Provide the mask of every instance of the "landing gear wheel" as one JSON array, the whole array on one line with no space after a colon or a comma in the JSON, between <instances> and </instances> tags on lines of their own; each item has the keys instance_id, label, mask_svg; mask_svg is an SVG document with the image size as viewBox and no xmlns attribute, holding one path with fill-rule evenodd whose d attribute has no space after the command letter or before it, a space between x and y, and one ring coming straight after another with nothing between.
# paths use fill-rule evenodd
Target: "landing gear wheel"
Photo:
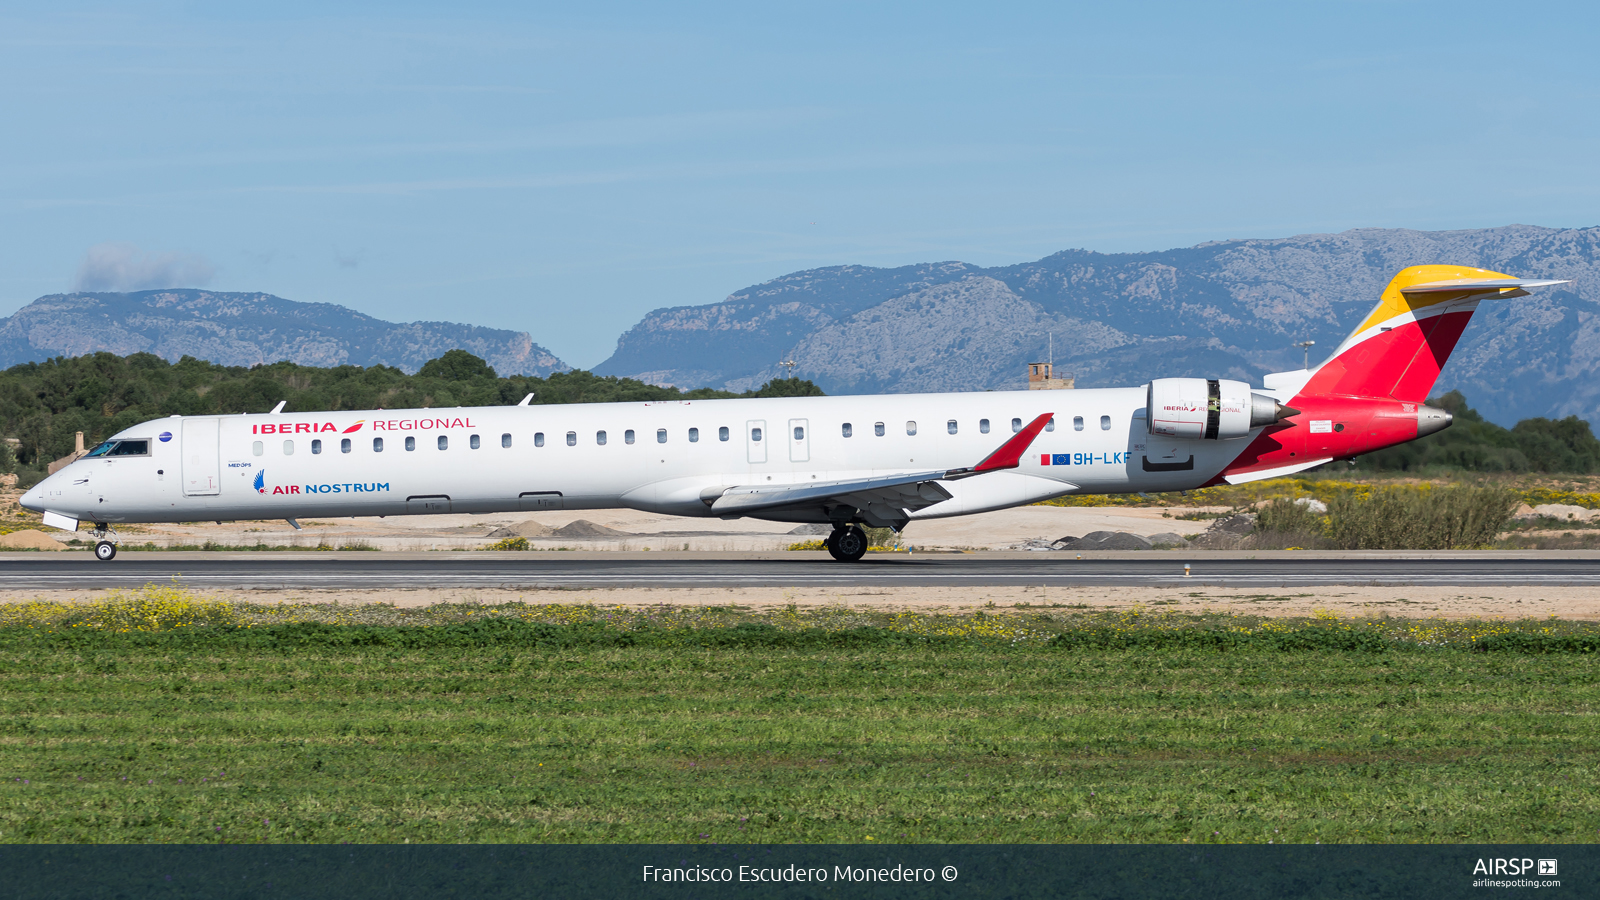
<instances>
[{"instance_id":1,"label":"landing gear wheel","mask_svg":"<svg viewBox=\"0 0 1600 900\"><path fill-rule=\"evenodd\" d=\"M851 524L848 528L836 530L829 535L828 544L830 552L837 560L851 562L858 561L866 554L869 543L868 537L860 527Z\"/></svg>"},{"instance_id":2,"label":"landing gear wheel","mask_svg":"<svg viewBox=\"0 0 1600 900\"><path fill-rule=\"evenodd\" d=\"M842 560L838 545L838 538L844 530L837 528L829 533L824 542L825 548L832 557L836 560Z\"/></svg>"},{"instance_id":3,"label":"landing gear wheel","mask_svg":"<svg viewBox=\"0 0 1600 900\"><path fill-rule=\"evenodd\" d=\"M115 545L109 541L102 540L96 544L94 552L97 558L102 561L107 561L112 560L115 556L117 551Z\"/></svg>"}]
</instances>

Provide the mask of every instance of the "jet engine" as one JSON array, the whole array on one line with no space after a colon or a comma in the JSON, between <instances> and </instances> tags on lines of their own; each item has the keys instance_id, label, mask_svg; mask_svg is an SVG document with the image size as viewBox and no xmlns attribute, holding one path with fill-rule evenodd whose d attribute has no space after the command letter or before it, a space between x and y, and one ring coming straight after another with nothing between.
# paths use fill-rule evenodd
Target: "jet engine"
<instances>
[{"instance_id":1,"label":"jet engine","mask_svg":"<svg viewBox=\"0 0 1600 900\"><path fill-rule=\"evenodd\" d=\"M1297 411L1284 406L1272 397L1252 392L1250 385L1239 381L1193 378L1154 379L1147 387L1147 420L1151 435L1187 439L1226 440L1246 437L1255 428L1275 423Z\"/></svg>"}]
</instances>

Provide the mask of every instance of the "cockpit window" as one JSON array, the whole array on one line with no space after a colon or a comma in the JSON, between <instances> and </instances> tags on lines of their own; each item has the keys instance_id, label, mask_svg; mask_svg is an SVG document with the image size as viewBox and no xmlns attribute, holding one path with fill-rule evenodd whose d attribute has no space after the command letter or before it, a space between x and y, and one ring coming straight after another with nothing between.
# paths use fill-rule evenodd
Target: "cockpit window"
<instances>
[{"instance_id":1,"label":"cockpit window","mask_svg":"<svg viewBox=\"0 0 1600 900\"><path fill-rule=\"evenodd\" d=\"M148 439L123 439L103 442L87 452L86 457L112 457L145 456L150 455Z\"/></svg>"}]
</instances>

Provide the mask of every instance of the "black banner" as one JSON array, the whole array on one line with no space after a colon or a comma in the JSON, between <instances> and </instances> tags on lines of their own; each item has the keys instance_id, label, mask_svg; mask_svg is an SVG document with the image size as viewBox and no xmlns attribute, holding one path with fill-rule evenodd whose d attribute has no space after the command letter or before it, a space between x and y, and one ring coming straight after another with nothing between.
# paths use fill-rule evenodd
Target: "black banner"
<instances>
[{"instance_id":1,"label":"black banner","mask_svg":"<svg viewBox=\"0 0 1600 900\"><path fill-rule=\"evenodd\" d=\"M1160 898L1452 898L1536 894L1557 897L1600 897L1600 850L1592 846L1312 846L810 845L172 846L0 846L0 900L44 898L218 898L361 900L365 898L757 898L1080 898L1096 900Z\"/></svg>"}]
</instances>

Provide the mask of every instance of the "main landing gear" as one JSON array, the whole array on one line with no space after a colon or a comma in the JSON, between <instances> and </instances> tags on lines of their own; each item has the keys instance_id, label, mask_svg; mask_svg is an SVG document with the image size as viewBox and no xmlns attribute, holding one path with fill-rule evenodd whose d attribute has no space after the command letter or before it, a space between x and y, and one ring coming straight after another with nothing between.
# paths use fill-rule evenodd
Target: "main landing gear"
<instances>
[{"instance_id":1,"label":"main landing gear","mask_svg":"<svg viewBox=\"0 0 1600 900\"><path fill-rule=\"evenodd\" d=\"M108 561L114 559L117 552L116 545L118 538L115 532L105 523L95 523L94 527L90 534L97 539L94 551L96 558L102 561Z\"/></svg>"},{"instance_id":2,"label":"main landing gear","mask_svg":"<svg viewBox=\"0 0 1600 900\"><path fill-rule=\"evenodd\" d=\"M826 539L826 549L835 560L852 562L859 561L866 554L869 543L868 537L859 526L853 524L843 527L836 527Z\"/></svg>"}]
</instances>

